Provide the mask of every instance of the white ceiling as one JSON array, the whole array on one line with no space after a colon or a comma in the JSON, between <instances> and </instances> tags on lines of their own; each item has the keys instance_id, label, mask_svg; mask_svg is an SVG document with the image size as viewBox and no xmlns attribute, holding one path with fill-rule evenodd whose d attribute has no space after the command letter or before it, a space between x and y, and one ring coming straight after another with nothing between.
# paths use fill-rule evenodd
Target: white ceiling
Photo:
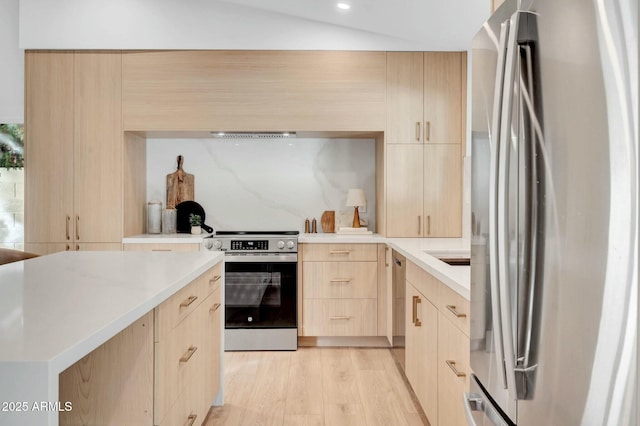
<instances>
[{"instance_id":1,"label":"white ceiling","mask_svg":"<svg viewBox=\"0 0 640 426\"><path fill-rule=\"evenodd\" d=\"M331 24L400 39L426 46L431 46L429 50L462 50L468 48L473 37L490 14L490 0L484 0L221 0L221 1L307 20ZM339 1L351 5L350 10L341 10L336 6Z\"/></svg>"}]
</instances>

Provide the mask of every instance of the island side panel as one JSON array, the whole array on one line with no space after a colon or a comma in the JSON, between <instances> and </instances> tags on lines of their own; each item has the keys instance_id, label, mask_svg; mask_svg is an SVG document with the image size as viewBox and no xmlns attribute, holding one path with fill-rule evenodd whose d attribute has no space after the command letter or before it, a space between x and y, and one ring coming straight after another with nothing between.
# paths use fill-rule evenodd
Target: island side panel
<instances>
[{"instance_id":1,"label":"island side panel","mask_svg":"<svg viewBox=\"0 0 640 426\"><path fill-rule=\"evenodd\" d=\"M154 315L151 311L105 343L60 374L60 398L62 402L71 401L73 410L60 413L60 425L75 424L110 424L153 425L153 362L154 358L153 345Z\"/></svg>"},{"instance_id":2,"label":"island side panel","mask_svg":"<svg viewBox=\"0 0 640 426\"><path fill-rule=\"evenodd\" d=\"M26 362L22 363L2 362L0 366L0 410L0 425L40 425L57 426L59 409L65 407L65 401L60 402L58 396L58 374L50 371L48 364L43 362Z\"/></svg>"}]
</instances>

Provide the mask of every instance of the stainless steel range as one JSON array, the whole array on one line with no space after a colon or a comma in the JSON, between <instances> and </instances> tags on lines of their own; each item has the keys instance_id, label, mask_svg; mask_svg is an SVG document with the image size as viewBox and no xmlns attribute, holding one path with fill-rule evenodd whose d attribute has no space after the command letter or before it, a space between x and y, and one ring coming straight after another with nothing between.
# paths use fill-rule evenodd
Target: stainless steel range
<instances>
[{"instance_id":1,"label":"stainless steel range","mask_svg":"<svg viewBox=\"0 0 640 426\"><path fill-rule=\"evenodd\" d=\"M209 250L225 251L225 350L237 351L248 350L297 350L297 271L298 231L264 232L223 231L204 239L204 247Z\"/></svg>"}]
</instances>

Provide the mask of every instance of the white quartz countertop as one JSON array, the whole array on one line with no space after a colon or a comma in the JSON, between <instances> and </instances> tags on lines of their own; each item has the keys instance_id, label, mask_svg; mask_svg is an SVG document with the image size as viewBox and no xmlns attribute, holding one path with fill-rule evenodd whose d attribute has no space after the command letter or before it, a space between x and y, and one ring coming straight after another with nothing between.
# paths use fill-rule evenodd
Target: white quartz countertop
<instances>
[{"instance_id":1,"label":"white quartz countertop","mask_svg":"<svg viewBox=\"0 0 640 426\"><path fill-rule=\"evenodd\" d=\"M329 233L300 233L298 241L300 243L382 243L386 243L387 239L379 234L356 235Z\"/></svg>"},{"instance_id":2,"label":"white quartz countertop","mask_svg":"<svg viewBox=\"0 0 640 426\"><path fill-rule=\"evenodd\" d=\"M470 257L470 243L468 239L445 238L433 238L429 239L419 238L387 238L386 244L426 271L448 286L466 299L470 301L470 266L452 266L445 263L436 257Z\"/></svg>"},{"instance_id":3,"label":"white quartz countertop","mask_svg":"<svg viewBox=\"0 0 640 426\"><path fill-rule=\"evenodd\" d=\"M204 233L196 235L185 233L177 233L173 234L141 234L122 238L122 244L160 244L165 243L178 244L197 243L201 243L205 237L212 235L213 234Z\"/></svg>"},{"instance_id":4,"label":"white quartz countertop","mask_svg":"<svg viewBox=\"0 0 640 426\"><path fill-rule=\"evenodd\" d=\"M62 371L131 324L223 259L223 253L210 251L196 252L81 252L57 253L28 260L0 266L0 365L13 362L44 363L50 371Z\"/></svg>"}]
</instances>

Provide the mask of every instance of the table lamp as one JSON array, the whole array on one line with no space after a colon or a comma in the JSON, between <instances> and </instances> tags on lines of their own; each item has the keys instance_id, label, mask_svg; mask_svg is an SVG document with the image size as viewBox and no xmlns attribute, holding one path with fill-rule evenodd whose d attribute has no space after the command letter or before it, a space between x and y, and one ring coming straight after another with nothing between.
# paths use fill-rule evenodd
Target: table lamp
<instances>
[{"instance_id":1,"label":"table lamp","mask_svg":"<svg viewBox=\"0 0 640 426\"><path fill-rule=\"evenodd\" d=\"M352 228L360 228L360 221L358 207L366 205L366 201L365 194L363 189L357 188L359 189L350 189L348 192L346 204L348 206L354 207L354 215Z\"/></svg>"}]
</instances>

